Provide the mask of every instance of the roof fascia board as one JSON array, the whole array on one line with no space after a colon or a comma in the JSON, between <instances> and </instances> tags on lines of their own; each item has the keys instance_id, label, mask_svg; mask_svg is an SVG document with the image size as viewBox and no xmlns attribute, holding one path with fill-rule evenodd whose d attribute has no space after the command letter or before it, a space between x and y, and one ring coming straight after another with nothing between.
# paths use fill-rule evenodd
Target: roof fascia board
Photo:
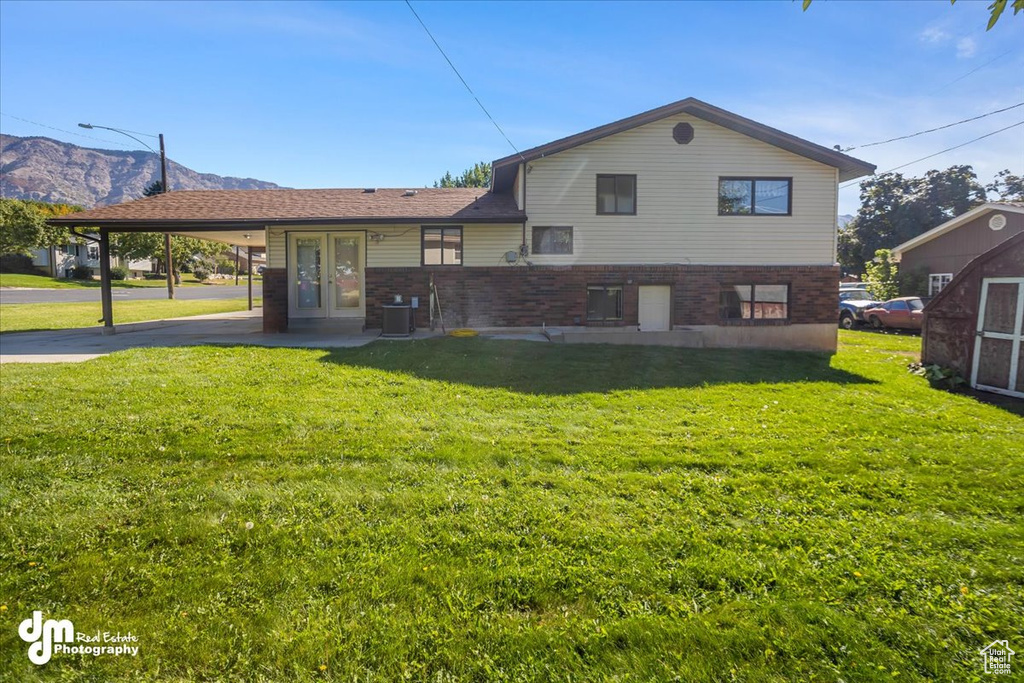
<instances>
[{"instance_id":1,"label":"roof fascia board","mask_svg":"<svg viewBox=\"0 0 1024 683\"><path fill-rule=\"evenodd\" d=\"M784 149L791 152L840 169L842 181L871 174L877 169L874 165L727 111L693 98L683 100L526 150L520 154L507 156L492 162L492 187L496 188L510 181L508 168L514 163L534 160L666 118L673 115L685 113Z\"/></svg>"},{"instance_id":2,"label":"roof fascia board","mask_svg":"<svg viewBox=\"0 0 1024 683\"><path fill-rule=\"evenodd\" d=\"M105 228L110 230L132 232L157 231L164 232L170 229L186 229L192 231L220 231L250 228L256 226L289 225L303 226L318 225L341 225L436 224L519 224L528 219L524 213L517 215L484 217L486 218L457 216L445 217L367 217L345 218L320 218L312 219L290 218L197 221L193 220L119 220L115 219L101 220L90 219L76 220L68 216L46 220L49 225L71 227Z\"/></svg>"}]
</instances>

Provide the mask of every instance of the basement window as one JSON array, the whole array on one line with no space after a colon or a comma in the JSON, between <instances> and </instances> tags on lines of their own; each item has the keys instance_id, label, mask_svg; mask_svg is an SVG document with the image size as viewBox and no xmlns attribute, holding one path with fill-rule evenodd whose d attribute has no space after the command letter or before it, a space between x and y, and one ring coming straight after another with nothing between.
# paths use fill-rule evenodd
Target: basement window
<instances>
[{"instance_id":1,"label":"basement window","mask_svg":"<svg viewBox=\"0 0 1024 683\"><path fill-rule=\"evenodd\" d=\"M587 321L611 321L622 320L623 314L623 287L619 285L609 286L602 285L598 286L587 286Z\"/></svg>"},{"instance_id":2,"label":"basement window","mask_svg":"<svg viewBox=\"0 0 1024 683\"><path fill-rule=\"evenodd\" d=\"M742 285L722 285L720 292L719 309L722 320L788 319L788 303L789 285L766 285L744 284Z\"/></svg>"}]
</instances>

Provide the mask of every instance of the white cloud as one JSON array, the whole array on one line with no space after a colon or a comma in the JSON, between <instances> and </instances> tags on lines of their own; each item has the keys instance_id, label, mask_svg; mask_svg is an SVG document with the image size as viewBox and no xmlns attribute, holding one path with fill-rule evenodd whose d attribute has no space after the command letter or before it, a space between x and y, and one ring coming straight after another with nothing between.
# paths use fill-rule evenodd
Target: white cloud
<instances>
[{"instance_id":1,"label":"white cloud","mask_svg":"<svg viewBox=\"0 0 1024 683\"><path fill-rule=\"evenodd\" d=\"M922 31L919 35L919 39L923 42L931 44L938 44L946 41L951 36L944 30L935 26L929 26Z\"/></svg>"},{"instance_id":2,"label":"white cloud","mask_svg":"<svg viewBox=\"0 0 1024 683\"><path fill-rule=\"evenodd\" d=\"M976 41L972 38L967 37L960 39L957 43L957 58L969 58L975 55L977 48Z\"/></svg>"}]
</instances>

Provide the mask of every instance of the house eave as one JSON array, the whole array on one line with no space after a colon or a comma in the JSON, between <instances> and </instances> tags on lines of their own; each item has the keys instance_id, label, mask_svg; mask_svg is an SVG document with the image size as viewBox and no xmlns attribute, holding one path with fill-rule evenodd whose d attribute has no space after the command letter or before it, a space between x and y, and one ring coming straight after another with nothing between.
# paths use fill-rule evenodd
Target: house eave
<instances>
[{"instance_id":1,"label":"house eave","mask_svg":"<svg viewBox=\"0 0 1024 683\"><path fill-rule=\"evenodd\" d=\"M182 220L168 219L138 220L112 219L104 220L76 219L71 215L47 220L48 224L56 226L98 228L118 232L172 232L176 230L203 231L212 232L247 228L261 228L280 225L295 226L362 225L429 224L519 224L527 220L526 214L480 217L465 216L427 217L404 216L390 217L339 217L307 218L287 217L227 220Z\"/></svg>"}]
</instances>

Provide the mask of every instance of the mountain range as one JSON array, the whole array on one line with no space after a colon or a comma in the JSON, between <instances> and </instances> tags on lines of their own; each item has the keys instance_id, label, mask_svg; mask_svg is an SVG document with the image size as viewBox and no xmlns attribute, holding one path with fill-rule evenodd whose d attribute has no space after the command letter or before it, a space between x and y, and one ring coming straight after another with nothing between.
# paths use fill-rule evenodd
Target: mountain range
<instances>
[{"instance_id":1,"label":"mountain range","mask_svg":"<svg viewBox=\"0 0 1024 683\"><path fill-rule=\"evenodd\" d=\"M160 178L160 155L146 151L128 151L87 148L45 137L22 137L0 134L0 196L5 198L38 200L47 202L74 204L87 208L115 204L142 197L144 188ZM206 173L199 173L168 159L168 177L170 190L243 189L272 189L280 187L274 183L248 178L227 177Z\"/></svg>"}]
</instances>

